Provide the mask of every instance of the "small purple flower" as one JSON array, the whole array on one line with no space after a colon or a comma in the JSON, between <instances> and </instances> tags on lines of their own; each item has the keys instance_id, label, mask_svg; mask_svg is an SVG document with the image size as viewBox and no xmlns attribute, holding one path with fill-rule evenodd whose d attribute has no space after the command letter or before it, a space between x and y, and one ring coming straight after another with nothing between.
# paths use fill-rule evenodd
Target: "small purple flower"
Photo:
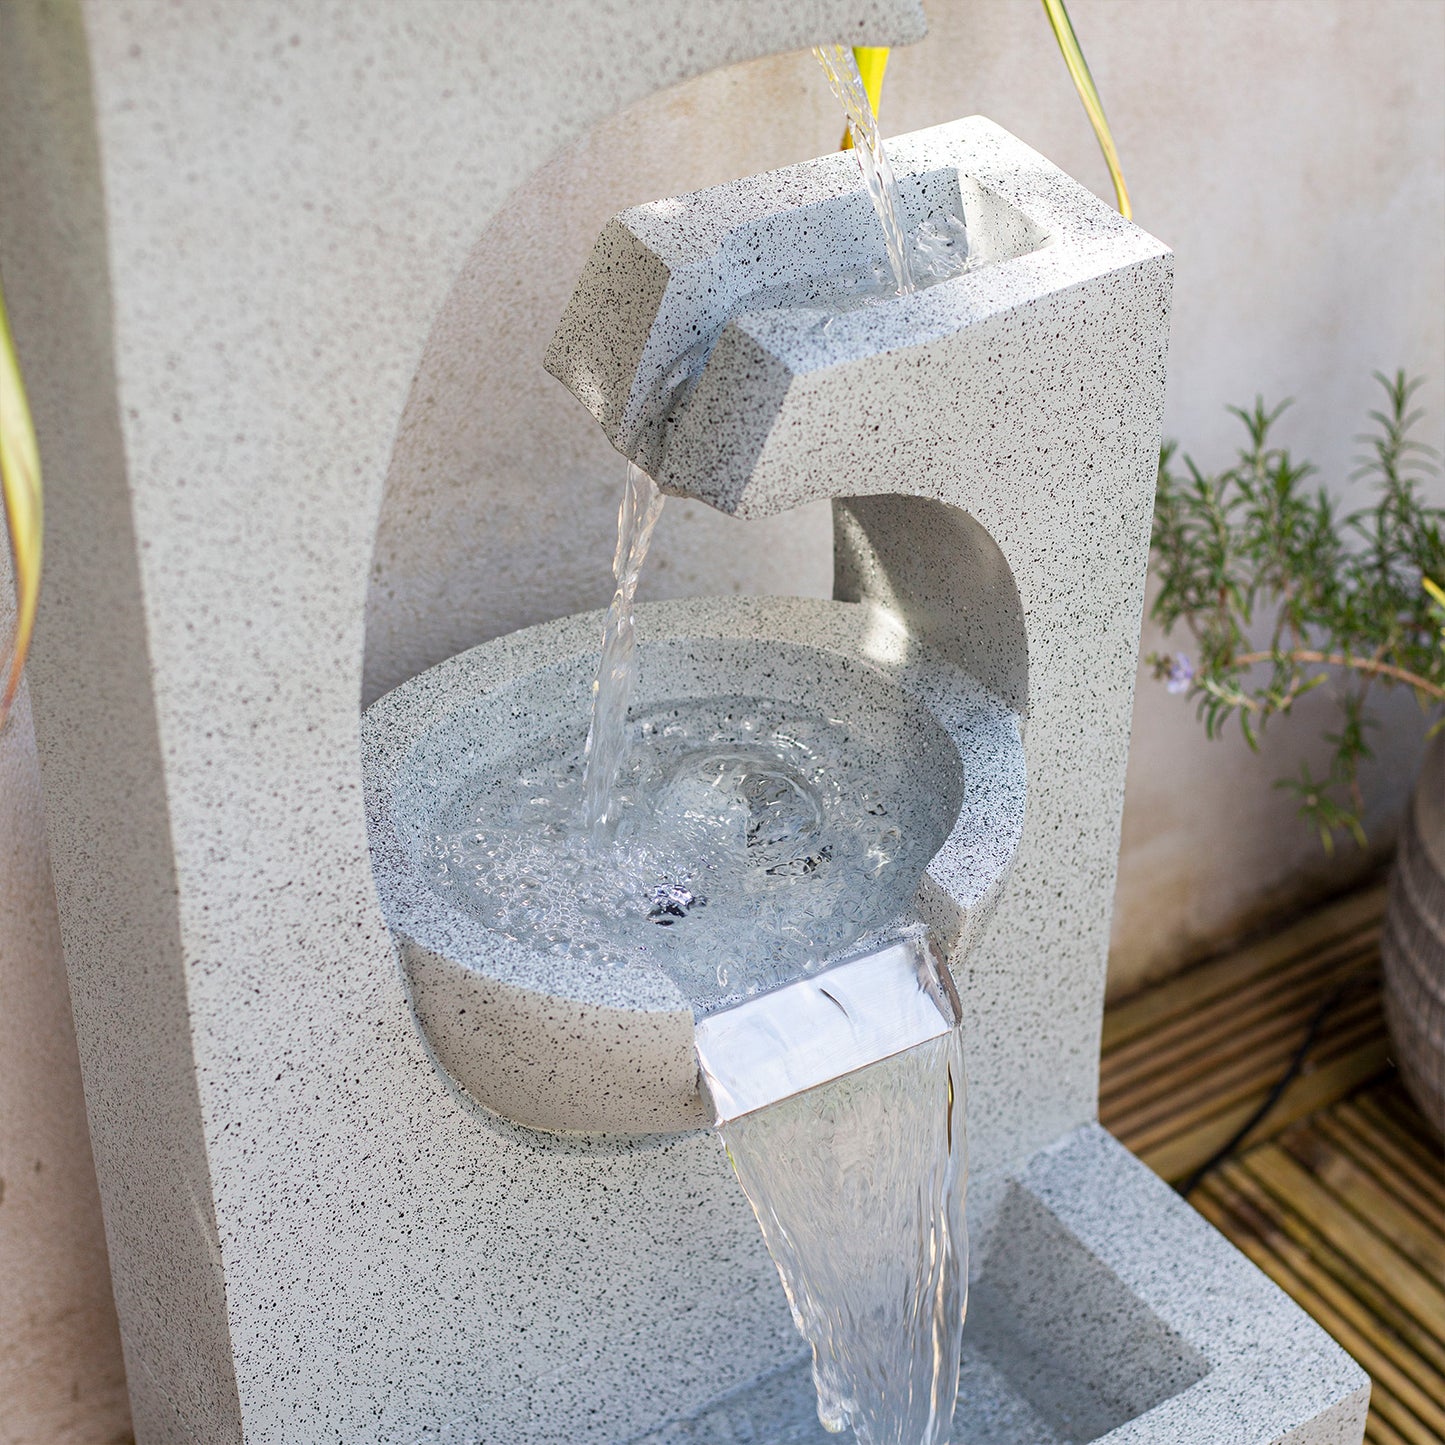
<instances>
[{"instance_id":1,"label":"small purple flower","mask_svg":"<svg viewBox=\"0 0 1445 1445\"><path fill-rule=\"evenodd\" d=\"M1182 653L1176 653L1170 663L1167 674L1167 691L1172 694L1181 694L1188 691L1194 679L1194 668L1188 656Z\"/></svg>"}]
</instances>

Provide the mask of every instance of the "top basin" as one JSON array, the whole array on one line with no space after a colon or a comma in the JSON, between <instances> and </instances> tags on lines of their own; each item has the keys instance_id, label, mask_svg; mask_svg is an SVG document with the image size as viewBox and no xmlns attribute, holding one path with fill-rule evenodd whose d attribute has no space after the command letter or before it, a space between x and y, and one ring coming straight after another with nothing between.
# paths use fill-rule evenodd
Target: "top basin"
<instances>
[{"instance_id":1,"label":"top basin","mask_svg":"<svg viewBox=\"0 0 1445 1445\"><path fill-rule=\"evenodd\" d=\"M937 421L946 416L951 432L974 423L969 402L976 397L996 423L1002 354L1021 344L1058 350L1062 337L1038 316L1040 301L1119 281L1131 286L1156 269L1166 248L1072 184L1035 152L980 116L889 139L888 148L907 227L942 218L967 221L969 269L906 295L876 297L860 305L839 290L841 280L869 271L882 239L852 155L842 153L623 211L603 228L549 347L544 364L592 412L615 447L644 467L664 491L690 496L738 516L762 517L826 495L935 492L940 451Z\"/></svg>"}]
</instances>

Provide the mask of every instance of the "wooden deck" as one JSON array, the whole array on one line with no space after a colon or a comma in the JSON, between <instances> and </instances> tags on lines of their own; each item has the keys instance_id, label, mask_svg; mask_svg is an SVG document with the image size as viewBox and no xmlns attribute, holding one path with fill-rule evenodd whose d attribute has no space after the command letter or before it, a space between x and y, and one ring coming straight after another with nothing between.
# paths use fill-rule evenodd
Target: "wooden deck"
<instances>
[{"instance_id":1,"label":"wooden deck","mask_svg":"<svg viewBox=\"0 0 1445 1445\"><path fill-rule=\"evenodd\" d=\"M1101 1078L1102 1121L1161 1175L1176 1185L1211 1158L1268 1098L1314 1024L1316 1036L1298 1076L1234 1154L1206 1176L1190 1196L1193 1205L1318 1320L1370 1373L1374 1382L1367 1438L1378 1445L1438 1445L1445 1440L1445 1155L1394 1075L1379 1000L1378 940L1385 893L1377 887L1334 904L1276 935L1136 996L1106 1013Z\"/></svg>"}]
</instances>

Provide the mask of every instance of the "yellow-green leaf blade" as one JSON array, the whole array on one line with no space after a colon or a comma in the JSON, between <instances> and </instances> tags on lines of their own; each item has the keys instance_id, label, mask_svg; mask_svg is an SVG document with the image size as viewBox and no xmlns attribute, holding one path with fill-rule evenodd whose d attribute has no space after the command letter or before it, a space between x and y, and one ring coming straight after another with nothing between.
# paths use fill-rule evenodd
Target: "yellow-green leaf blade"
<instances>
[{"instance_id":1,"label":"yellow-green leaf blade","mask_svg":"<svg viewBox=\"0 0 1445 1445\"><path fill-rule=\"evenodd\" d=\"M1063 0L1041 0L1047 15L1066 65L1097 138L1115 189L1118 209L1126 219L1132 219L1132 207L1112 133L1105 115L1102 103Z\"/></svg>"},{"instance_id":2,"label":"yellow-green leaf blade","mask_svg":"<svg viewBox=\"0 0 1445 1445\"><path fill-rule=\"evenodd\" d=\"M43 501L40 460L33 424L6 311L3 291L0 287L0 485L14 571L16 595L16 620L8 658L0 674L0 725L4 722L17 693L33 633L38 602L43 548Z\"/></svg>"}]
</instances>

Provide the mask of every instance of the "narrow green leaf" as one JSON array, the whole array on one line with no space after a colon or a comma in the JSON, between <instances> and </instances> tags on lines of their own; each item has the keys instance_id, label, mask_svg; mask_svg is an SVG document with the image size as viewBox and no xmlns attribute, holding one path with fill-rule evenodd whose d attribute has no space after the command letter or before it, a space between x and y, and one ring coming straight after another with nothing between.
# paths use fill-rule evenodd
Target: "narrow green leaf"
<instances>
[{"instance_id":1,"label":"narrow green leaf","mask_svg":"<svg viewBox=\"0 0 1445 1445\"><path fill-rule=\"evenodd\" d=\"M1044 7L1064 60L1102 151L1115 190L1118 209L1126 219L1132 219L1132 208L1114 140L1096 87L1063 0L1041 0Z\"/></svg>"}]
</instances>

